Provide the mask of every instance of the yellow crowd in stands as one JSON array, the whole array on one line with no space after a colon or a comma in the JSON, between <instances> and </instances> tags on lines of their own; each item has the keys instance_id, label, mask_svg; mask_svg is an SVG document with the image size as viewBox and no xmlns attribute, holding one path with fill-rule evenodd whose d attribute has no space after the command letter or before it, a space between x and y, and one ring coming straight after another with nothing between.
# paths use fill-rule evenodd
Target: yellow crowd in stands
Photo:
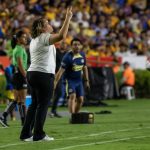
<instances>
[{"instance_id":1,"label":"yellow crowd in stands","mask_svg":"<svg viewBox=\"0 0 150 150\"><path fill-rule=\"evenodd\" d=\"M123 2L123 0L76 0L72 1L66 0L63 1L59 0L50 2L49 0L29 0L25 2L25 4L23 0L12 0L10 4L10 0L6 0L1 3L0 9L0 28L2 35L0 35L3 42L0 46L0 50L4 50L7 54L11 49L10 42L11 37L15 32L21 28L25 30L30 38L30 27L34 19L40 16L47 18L52 25L56 32L61 27L62 21L65 16L65 12L67 5L73 5L73 16L70 27L68 35L65 42L69 45L73 37L77 37L81 39L84 43L83 50L86 52L87 56L99 56L101 57L117 55L149 55L150 47L150 10L148 7L147 0L127 0L122 6L117 2Z\"/></svg>"}]
</instances>

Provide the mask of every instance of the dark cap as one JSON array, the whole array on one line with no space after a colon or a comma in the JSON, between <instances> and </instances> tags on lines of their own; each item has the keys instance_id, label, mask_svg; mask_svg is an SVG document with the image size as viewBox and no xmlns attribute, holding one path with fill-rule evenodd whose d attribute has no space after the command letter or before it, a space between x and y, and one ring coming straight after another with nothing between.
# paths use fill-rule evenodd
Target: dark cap
<instances>
[{"instance_id":1,"label":"dark cap","mask_svg":"<svg viewBox=\"0 0 150 150\"><path fill-rule=\"evenodd\" d=\"M123 63L124 67L126 65L130 65L130 63L126 61L126 62Z\"/></svg>"}]
</instances>

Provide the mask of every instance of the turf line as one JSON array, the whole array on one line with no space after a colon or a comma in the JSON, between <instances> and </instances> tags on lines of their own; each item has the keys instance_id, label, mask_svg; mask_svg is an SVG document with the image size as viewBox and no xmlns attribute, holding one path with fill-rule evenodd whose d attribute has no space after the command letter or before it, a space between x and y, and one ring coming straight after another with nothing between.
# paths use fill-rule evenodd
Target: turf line
<instances>
[{"instance_id":1,"label":"turf line","mask_svg":"<svg viewBox=\"0 0 150 150\"><path fill-rule=\"evenodd\" d=\"M86 137L90 136L89 137L102 135L114 133L119 132L126 132L134 130L148 129L150 128L150 127L142 127L144 128L139 127L139 128L125 129L116 130L112 131L108 131L97 133L86 135L73 137L58 139L55 140L68 140L81 138L86 136Z\"/></svg>"},{"instance_id":2,"label":"turf line","mask_svg":"<svg viewBox=\"0 0 150 150\"><path fill-rule=\"evenodd\" d=\"M122 141L126 141L136 139L149 138L150 136L138 136L136 137L130 137L118 139L105 141L91 143L85 144L76 145L64 147L63 148L51 149L52 150L65 150L79 147L89 146L96 145L100 145L109 143L113 143Z\"/></svg>"},{"instance_id":3,"label":"turf line","mask_svg":"<svg viewBox=\"0 0 150 150\"><path fill-rule=\"evenodd\" d=\"M89 137L102 135L114 133L121 132L126 132L136 130L146 129L150 128L150 127L142 127L144 128L139 127L139 128L124 129L109 131L108 131L97 133L87 135L72 137L66 138L56 139L53 141L66 140L79 139L80 138ZM38 142L19 142L17 143L12 143L4 145L0 145L0 149L8 147L22 145L27 144L31 144L36 143ZM41 142L43 141L38 141ZM3 126L2 128L4 128Z\"/></svg>"},{"instance_id":4,"label":"turf line","mask_svg":"<svg viewBox=\"0 0 150 150\"><path fill-rule=\"evenodd\" d=\"M4 129L9 127L0 127L0 129Z\"/></svg>"},{"instance_id":5,"label":"turf line","mask_svg":"<svg viewBox=\"0 0 150 150\"><path fill-rule=\"evenodd\" d=\"M0 127L0 129L2 129L7 128L5 129L12 128L22 128L22 126L12 126L10 127Z\"/></svg>"}]
</instances>

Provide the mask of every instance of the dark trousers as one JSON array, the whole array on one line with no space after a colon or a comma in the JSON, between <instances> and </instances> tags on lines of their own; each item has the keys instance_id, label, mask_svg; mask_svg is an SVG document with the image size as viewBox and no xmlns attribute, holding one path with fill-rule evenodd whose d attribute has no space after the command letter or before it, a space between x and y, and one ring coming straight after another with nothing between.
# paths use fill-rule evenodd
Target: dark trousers
<instances>
[{"instance_id":1,"label":"dark trousers","mask_svg":"<svg viewBox=\"0 0 150 150\"><path fill-rule=\"evenodd\" d=\"M33 71L31 71L27 73L27 80L29 84L31 92L32 100L32 102L28 109L26 119L23 128L21 132L20 139L24 139L30 137L32 134L32 130L34 127L33 136L33 140L37 141L38 140L42 139L45 135L45 133L43 130L43 128L47 113L48 109L49 102L52 96L53 90L54 75L52 74L39 72Z\"/></svg>"}]
</instances>

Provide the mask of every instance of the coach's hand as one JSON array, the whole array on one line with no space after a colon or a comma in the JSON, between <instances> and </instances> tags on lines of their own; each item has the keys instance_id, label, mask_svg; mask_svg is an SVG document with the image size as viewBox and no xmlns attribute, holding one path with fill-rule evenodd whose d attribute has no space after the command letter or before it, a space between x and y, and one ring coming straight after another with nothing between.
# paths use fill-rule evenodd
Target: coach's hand
<instances>
[{"instance_id":1,"label":"coach's hand","mask_svg":"<svg viewBox=\"0 0 150 150\"><path fill-rule=\"evenodd\" d=\"M85 80L85 85L87 90L90 91L90 85L88 79L86 82Z\"/></svg>"},{"instance_id":2,"label":"coach's hand","mask_svg":"<svg viewBox=\"0 0 150 150\"><path fill-rule=\"evenodd\" d=\"M66 16L67 18L71 19L73 14L72 11L72 7L68 7L67 9Z\"/></svg>"}]
</instances>

